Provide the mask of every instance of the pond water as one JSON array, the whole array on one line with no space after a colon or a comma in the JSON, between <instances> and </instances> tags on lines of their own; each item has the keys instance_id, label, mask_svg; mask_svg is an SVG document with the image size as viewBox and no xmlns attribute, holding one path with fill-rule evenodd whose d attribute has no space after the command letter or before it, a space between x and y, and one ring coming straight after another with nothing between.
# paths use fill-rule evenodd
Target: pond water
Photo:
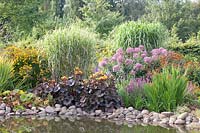
<instances>
[{"instance_id":1,"label":"pond water","mask_svg":"<svg viewBox=\"0 0 200 133\"><path fill-rule=\"evenodd\" d=\"M105 120L97 121L90 119L68 119L62 119L58 117L50 117L42 119L40 118L33 118L35 117L29 118L23 118L18 118L0 119L0 133L52 133L175 133L180 132L180 130L171 128L168 129L166 128L155 126L149 126L135 125L131 127L127 125L117 125L116 123L110 122ZM186 132L190 132L188 131L183 131Z\"/></svg>"}]
</instances>

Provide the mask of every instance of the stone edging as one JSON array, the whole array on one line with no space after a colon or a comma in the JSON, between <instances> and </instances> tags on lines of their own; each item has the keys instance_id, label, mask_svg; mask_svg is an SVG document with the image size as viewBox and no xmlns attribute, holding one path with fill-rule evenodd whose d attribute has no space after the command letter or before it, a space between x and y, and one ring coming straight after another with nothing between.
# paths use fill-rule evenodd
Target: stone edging
<instances>
[{"instance_id":1,"label":"stone edging","mask_svg":"<svg viewBox=\"0 0 200 133\"><path fill-rule=\"evenodd\" d=\"M187 129L195 129L200 130L200 119L195 116L191 113L185 112L181 114L175 114L172 112L161 112L163 113L149 112L148 110L144 110L140 111L134 109L133 107L125 108L122 107L113 111L113 113L107 113L103 112L100 110L96 110L95 112L89 113L86 112L81 110L81 108L77 108L74 106L70 106L69 108L63 107L60 106L62 105L56 104L55 107L48 106L44 108L42 107L35 108L37 107L32 107L31 109L27 109L23 111L21 111L11 112L11 108L7 106L4 103L0 105L0 116L22 116L33 115L41 117L50 116L55 116L76 117L82 117L95 118L106 119L112 121L124 122L128 124L132 124L139 123L154 125L174 127L175 128L178 126L183 126Z\"/></svg>"}]
</instances>

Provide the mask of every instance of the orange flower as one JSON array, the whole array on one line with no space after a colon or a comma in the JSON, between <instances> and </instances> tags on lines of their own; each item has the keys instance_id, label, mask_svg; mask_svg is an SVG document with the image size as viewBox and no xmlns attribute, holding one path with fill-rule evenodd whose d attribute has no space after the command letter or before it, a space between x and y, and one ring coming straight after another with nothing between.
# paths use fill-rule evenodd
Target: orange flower
<instances>
[{"instance_id":1,"label":"orange flower","mask_svg":"<svg viewBox=\"0 0 200 133\"><path fill-rule=\"evenodd\" d=\"M79 69L81 68L76 67L74 70L74 74L77 75L83 75L83 72Z\"/></svg>"},{"instance_id":2,"label":"orange flower","mask_svg":"<svg viewBox=\"0 0 200 133\"><path fill-rule=\"evenodd\" d=\"M61 77L62 82L63 81L67 81L65 80L69 79L65 76Z\"/></svg>"}]
</instances>

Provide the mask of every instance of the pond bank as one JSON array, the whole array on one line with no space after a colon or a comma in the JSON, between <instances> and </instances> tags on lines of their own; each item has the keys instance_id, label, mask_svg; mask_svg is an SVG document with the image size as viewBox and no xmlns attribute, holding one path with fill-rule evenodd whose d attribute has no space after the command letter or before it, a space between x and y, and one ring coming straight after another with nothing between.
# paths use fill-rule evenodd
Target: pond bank
<instances>
[{"instance_id":1,"label":"pond bank","mask_svg":"<svg viewBox=\"0 0 200 133\"><path fill-rule=\"evenodd\" d=\"M41 118L44 117L50 118L53 117L58 116L62 118L72 118L83 117L95 119L99 120L104 119L115 122L115 123L120 125L123 124L131 125L140 124L144 124L151 125L160 126L168 128L170 127L177 128L184 128L188 130L193 129L200 130L200 120L194 114L187 112L182 113L180 114L176 114L172 112L161 112L163 113L149 112L148 110L144 110L140 111L134 109L133 107L125 108L122 107L113 111L112 113L102 112L101 110L97 110L93 112L88 113L84 111L81 110L81 108L77 108L74 106L70 106L69 108L63 107L60 106L62 105L56 104L55 107L48 106L44 108L42 107L32 107L31 109L27 109L23 111L19 111L13 112L12 109L4 104L0 104L0 113L1 119L3 119L12 116L36 116Z\"/></svg>"}]
</instances>

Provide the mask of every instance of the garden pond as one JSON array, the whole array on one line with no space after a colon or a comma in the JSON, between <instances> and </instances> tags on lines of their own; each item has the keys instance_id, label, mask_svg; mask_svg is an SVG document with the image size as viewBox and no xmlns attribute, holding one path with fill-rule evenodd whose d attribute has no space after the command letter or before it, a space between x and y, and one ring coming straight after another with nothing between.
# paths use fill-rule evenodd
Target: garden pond
<instances>
[{"instance_id":1,"label":"garden pond","mask_svg":"<svg viewBox=\"0 0 200 133\"><path fill-rule=\"evenodd\" d=\"M128 125L124 125L118 124L104 120L97 120L87 119L83 118L79 119L68 118L68 119L65 118L63 119L59 117L53 117L41 118L31 117L27 118L23 117L15 117L7 119L0 118L0 133L52 133L134 133L176 133L181 132L196 133L199 131L187 131L182 128L177 129L173 128L166 128L158 126L133 125L133 126Z\"/></svg>"}]
</instances>

